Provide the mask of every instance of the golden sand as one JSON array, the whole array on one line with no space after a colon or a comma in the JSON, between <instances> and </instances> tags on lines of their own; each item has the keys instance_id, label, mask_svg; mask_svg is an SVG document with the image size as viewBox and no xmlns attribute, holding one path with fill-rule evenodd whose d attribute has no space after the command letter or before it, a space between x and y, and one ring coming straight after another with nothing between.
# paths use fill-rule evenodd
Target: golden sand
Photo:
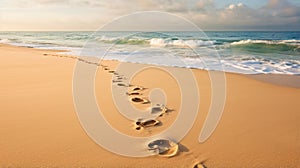
<instances>
[{"instance_id":1,"label":"golden sand","mask_svg":"<svg viewBox=\"0 0 300 168\"><path fill-rule=\"evenodd\" d=\"M198 137L210 107L211 95L211 87L208 72L201 70L192 70L197 80L199 91L201 98L199 112L193 127L180 143L179 152L176 156L169 158L154 156L142 158L123 157L112 153L102 148L91 139L82 128L76 115L72 94L72 82L74 66L78 60L74 57L58 57L54 51L41 50L0 44L0 74L1 78L0 87L0 167L192 167L197 164L204 163L206 167L300 167L300 89L263 82L244 75L226 73L226 101L223 115L218 126L210 138L203 143L198 143ZM99 68L96 78L96 95L98 103L101 107L104 115L111 125L121 132L134 136L148 136L166 130L176 119L180 106L181 99L179 86L174 78L157 67L153 67L137 74L132 80L131 84L148 88L141 91L140 97L147 98L152 88L161 88L167 97L167 105L172 111L158 119L164 124L140 130L135 130L135 123L128 120L118 113L112 98L110 87L113 75L106 70ZM115 61L103 61L112 71L119 63ZM149 104L131 103L138 109L149 109ZM129 86L128 92L132 91Z\"/></svg>"}]
</instances>

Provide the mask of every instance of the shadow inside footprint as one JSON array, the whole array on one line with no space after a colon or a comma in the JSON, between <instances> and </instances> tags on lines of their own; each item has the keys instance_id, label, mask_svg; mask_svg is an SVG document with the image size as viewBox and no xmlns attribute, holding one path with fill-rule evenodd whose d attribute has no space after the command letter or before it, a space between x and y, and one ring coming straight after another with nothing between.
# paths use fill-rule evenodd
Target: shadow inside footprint
<instances>
[{"instance_id":1,"label":"shadow inside footprint","mask_svg":"<svg viewBox=\"0 0 300 168\"><path fill-rule=\"evenodd\" d=\"M179 151L178 144L170 140L164 139L160 139L153 141L148 144L149 150L152 150L158 153L159 156L166 157L172 157L176 155Z\"/></svg>"},{"instance_id":2,"label":"shadow inside footprint","mask_svg":"<svg viewBox=\"0 0 300 168\"><path fill-rule=\"evenodd\" d=\"M147 119L149 120L138 121L137 120L136 125L143 127L145 127L158 126L160 123L160 121L153 119Z\"/></svg>"},{"instance_id":3,"label":"shadow inside footprint","mask_svg":"<svg viewBox=\"0 0 300 168\"><path fill-rule=\"evenodd\" d=\"M178 142L179 151L182 152L189 152L189 149L185 146L179 143Z\"/></svg>"},{"instance_id":4,"label":"shadow inside footprint","mask_svg":"<svg viewBox=\"0 0 300 168\"><path fill-rule=\"evenodd\" d=\"M173 109L170 109L164 105L157 104L155 105L152 107L151 106L150 112L153 114L159 114L159 117L162 117L164 114L174 111Z\"/></svg>"},{"instance_id":5,"label":"shadow inside footprint","mask_svg":"<svg viewBox=\"0 0 300 168\"><path fill-rule=\"evenodd\" d=\"M146 89L146 88L138 86L135 86L130 90L135 91L141 91L145 89Z\"/></svg>"},{"instance_id":6,"label":"shadow inside footprint","mask_svg":"<svg viewBox=\"0 0 300 168\"><path fill-rule=\"evenodd\" d=\"M141 98L135 97L131 99L131 101L139 103L144 101L143 100L142 98Z\"/></svg>"},{"instance_id":7,"label":"shadow inside footprint","mask_svg":"<svg viewBox=\"0 0 300 168\"><path fill-rule=\"evenodd\" d=\"M128 85L121 83L116 84L119 86L123 86L126 87Z\"/></svg>"},{"instance_id":8,"label":"shadow inside footprint","mask_svg":"<svg viewBox=\"0 0 300 168\"><path fill-rule=\"evenodd\" d=\"M126 95L130 95L128 96L133 95L143 95L141 93L135 92L126 92Z\"/></svg>"},{"instance_id":9,"label":"shadow inside footprint","mask_svg":"<svg viewBox=\"0 0 300 168\"><path fill-rule=\"evenodd\" d=\"M198 163L196 164L195 164L193 168L208 168L202 163Z\"/></svg>"},{"instance_id":10,"label":"shadow inside footprint","mask_svg":"<svg viewBox=\"0 0 300 168\"><path fill-rule=\"evenodd\" d=\"M137 103L147 104L150 103L149 100L142 98L137 97L133 97L132 99L131 97L131 101Z\"/></svg>"},{"instance_id":11,"label":"shadow inside footprint","mask_svg":"<svg viewBox=\"0 0 300 168\"><path fill-rule=\"evenodd\" d=\"M151 108L151 113L154 114L161 113L162 112L162 108L160 106L156 106Z\"/></svg>"}]
</instances>

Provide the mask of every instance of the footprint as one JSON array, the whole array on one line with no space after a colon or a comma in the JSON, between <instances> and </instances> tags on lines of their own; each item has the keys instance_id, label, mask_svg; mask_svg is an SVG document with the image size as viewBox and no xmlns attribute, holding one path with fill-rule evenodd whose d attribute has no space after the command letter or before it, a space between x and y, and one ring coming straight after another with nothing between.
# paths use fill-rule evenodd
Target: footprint
<instances>
[{"instance_id":1,"label":"footprint","mask_svg":"<svg viewBox=\"0 0 300 168\"><path fill-rule=\"evenodd\" d=\"M132 102L145 104L150 103L149 100L142 98L136 97L135 97L131 98L131 100Z\"/></svg>"},{"instance_id":2,"label":"footprint","mask_svg":"<svg viewBox=\"0 0 300 168\"><path fill-rule=\"evenodd\" d=\"M149 149L148 150L156 152L159 156L166 157L172 157L178 154L179 150L178 144L170 140L164 139L161 139L153 141L148 144Z\"/></svg>"},{"instance_id":3,"label":"footprint","mask_svg":"<svg viewBox=\"0 0 300 168\"><path fill-rule=\"evenodd\" d=\"M135 92L126 92L126 95L130 95L128 96L135 95L143 95L141 93Z\"/></svg>"},{"instance_id":4,"label":"footprint","mask_svg":"<svg viewBox=\"0 0 300 168\"><path fill-rule=\"evenodd\" d=\"M199 163L195 164L193 168L208 168L203 164L205 163Z\"/></svg>"},{"instance_id":5,"label":"footprint","mask_svg":"<svg viewBox=\"0 0 300 168\"><path fill-rule=\"evenodd\" d=\"M121 86L122 86L126 87L129 86L123 83L119 83L116 85Z\"/></svg>"},{"instance_id":6,"label":"footprint","mask_svg":"<svg viewBox=\"0 0 300 168\"><path fill-rule=\"evenodd\" d=\"M149 119L140 121L139 120L135 123L137 126L137 128L135 129L140 130L140 128L143 128L157 126L161 123L160 122L159 120L152 119Z\"/></svg>"},{"instance_id":7,"label":"footprint","mask_svg":"<svg viewBox=\"0 0 300 168\"><path fill-rule=\"evenodd\" d=\"M139 86L135 86L130 90L135 91L140 91L146 89L144 88Z\"/></svg>"},{"instance_id":8,"label":"footprint","mask_svg":"<svg viewBox=\"0 0 300 168\"><path fill-rule=\"evenodd\" d=\"M141 102L145 101L141 98L135 97L131 99L131 101L136 102Z\"/></svg>"},{"instance_id":9,"label":"footprint","mask_svg":"<svg viewBox=\"0 0 300 168\"><path fill-rule=\"evenodd\" d=\"M159 117L161 117L165 114L171 111L171 110L164 105L156 104L158 105L154 105L156 106L151 107L150 112L153 114L159 114Z\"/></svg>"},{"instance_id":10,"label":"footprint","mask_svg":"<svg viewBox=\"0 0 300 168\"><path fill-rule=\"evenodd\" d=\"M122 82L121 80L112 80L113 83Z\"/></svg>"}]
</instances>

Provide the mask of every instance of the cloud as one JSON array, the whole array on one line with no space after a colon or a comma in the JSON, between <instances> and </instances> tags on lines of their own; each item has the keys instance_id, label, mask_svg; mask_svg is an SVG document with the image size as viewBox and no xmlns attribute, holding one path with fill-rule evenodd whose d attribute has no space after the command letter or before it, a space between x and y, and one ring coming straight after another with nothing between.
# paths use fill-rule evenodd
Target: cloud
<instances>
[{"instance_id":1,"label":"cloud","mask_svg":"<svg viewBox=\"0 0 300 168\"><path fill-rule=\"evenodd\" d=\"M215 9L209 13L204 14L200 12L194 12L189 15L195 20L192 20L202 27L204 22L210 30L211 29L222 27L224 29L246 29L251 30L255 29L260 30L280 30L289 28L299 30L300 28L300 7L294 5L285 0L269 0L267 4L260 8L256 9L250 7L244 4L240 3L235 4L231 4L221 9Z\"/></svg>"},{"instance_id":2,"label":"cloud","mask_svg":"<svg viewBox=\"0 0 300 168\"><path fill-rule=\"evenodd\" d=\"M287 1L283 0L279 1L280 0L270 0L267 5L262 8L262 9L267 11L268 12L272 13L272 16L285 17L291 17L300 16L300 7L295 6L291 4Z\"/></svg>"},{"instance_id":3,"label":"cloud","mask_svg":"<svg viewBox=\"0 0 300 168\"><path fill-rule=\"evenodd\" d=\"M68 22L77 22L79 13L82 12L80 22L84 23L84 19L82 17L90 18L89 25L96 20L103 20L99 18L105 18L104 20L108 20L126 14L138 11L151 10L164 11L179 15L189 19L204 29L231 29L247 29L251 30L255 29L260 30L260 29L267 30L271 29L276 30L287 29L288 24L288 28L300 30L300 7L293 4L286 0L270 0L263 6L259 8L252 8L242 3L234 3L222 8L217 8L213 0L148 0L144 1L138 0L62 0L13 0L14 6L20 8L21 11L24 8L42 8L48 12L54 8L58 8L55 12L59 13L63 18L71 20ZM94 23L99 25L99 21ZM78 9L78 13L74 11ZM49 20L53 20L51 17Z\"/></svg>"}]
</instances>

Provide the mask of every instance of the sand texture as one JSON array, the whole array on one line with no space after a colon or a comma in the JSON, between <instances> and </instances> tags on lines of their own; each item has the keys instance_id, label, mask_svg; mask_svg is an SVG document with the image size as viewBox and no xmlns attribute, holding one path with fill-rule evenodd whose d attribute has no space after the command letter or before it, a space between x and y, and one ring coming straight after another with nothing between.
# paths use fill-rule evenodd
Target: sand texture
<instances>
[{"instance_id":1,"label":"sand texture","mask_svg":"<svg viewBox=\"0 0 300 168\"><path fill-rule=\"evenodd\" d=\"M159 67L153 66L138 73L131 79L129 83L123 82L126 76L114 72L120 63L115 61L104 61L100 64L76 59L79 57L67 56L61 57L57 52L5 45L0 44L0 167L141 167L194 167L197 163L200 168L202 162L207 168L228 167L285 167L289 168L300 167L300 88L283 85L276 85L265 81L239 74L226 73L226 100L223 115L217 127L210 138L203 143L199 143L198 138L211 104L212 93L209 75L207 71L193 69L191 70L195 76L200 97L199 112L192 128L179 144L177 154L172 157L153 156L140 158L136 158L120 156L110 152L101 147L90 138L82 127L77 117L73 101L72 86L73 75L76 63L80 61L87 66L99 67L95 77L95 96L102 113L113 127L123 133L132 136L143 137L157 134L169 128L179 115L182 99L180 91L180 86L175 79ZM166 106L169 112L162 113L157 119L159 123L142 121L143 125L127 119L119 113L112 96L111 85L125 88L125 97L136 109L145 110L150 108L154 100L147 102L152 89L159 88L163 90L167 98ZM133 67L139 65L125 62ZM267 75L258 77L268 79ZM179 68L172 68L179 71L183 70Z\"/></svg>"}]
</instances>

